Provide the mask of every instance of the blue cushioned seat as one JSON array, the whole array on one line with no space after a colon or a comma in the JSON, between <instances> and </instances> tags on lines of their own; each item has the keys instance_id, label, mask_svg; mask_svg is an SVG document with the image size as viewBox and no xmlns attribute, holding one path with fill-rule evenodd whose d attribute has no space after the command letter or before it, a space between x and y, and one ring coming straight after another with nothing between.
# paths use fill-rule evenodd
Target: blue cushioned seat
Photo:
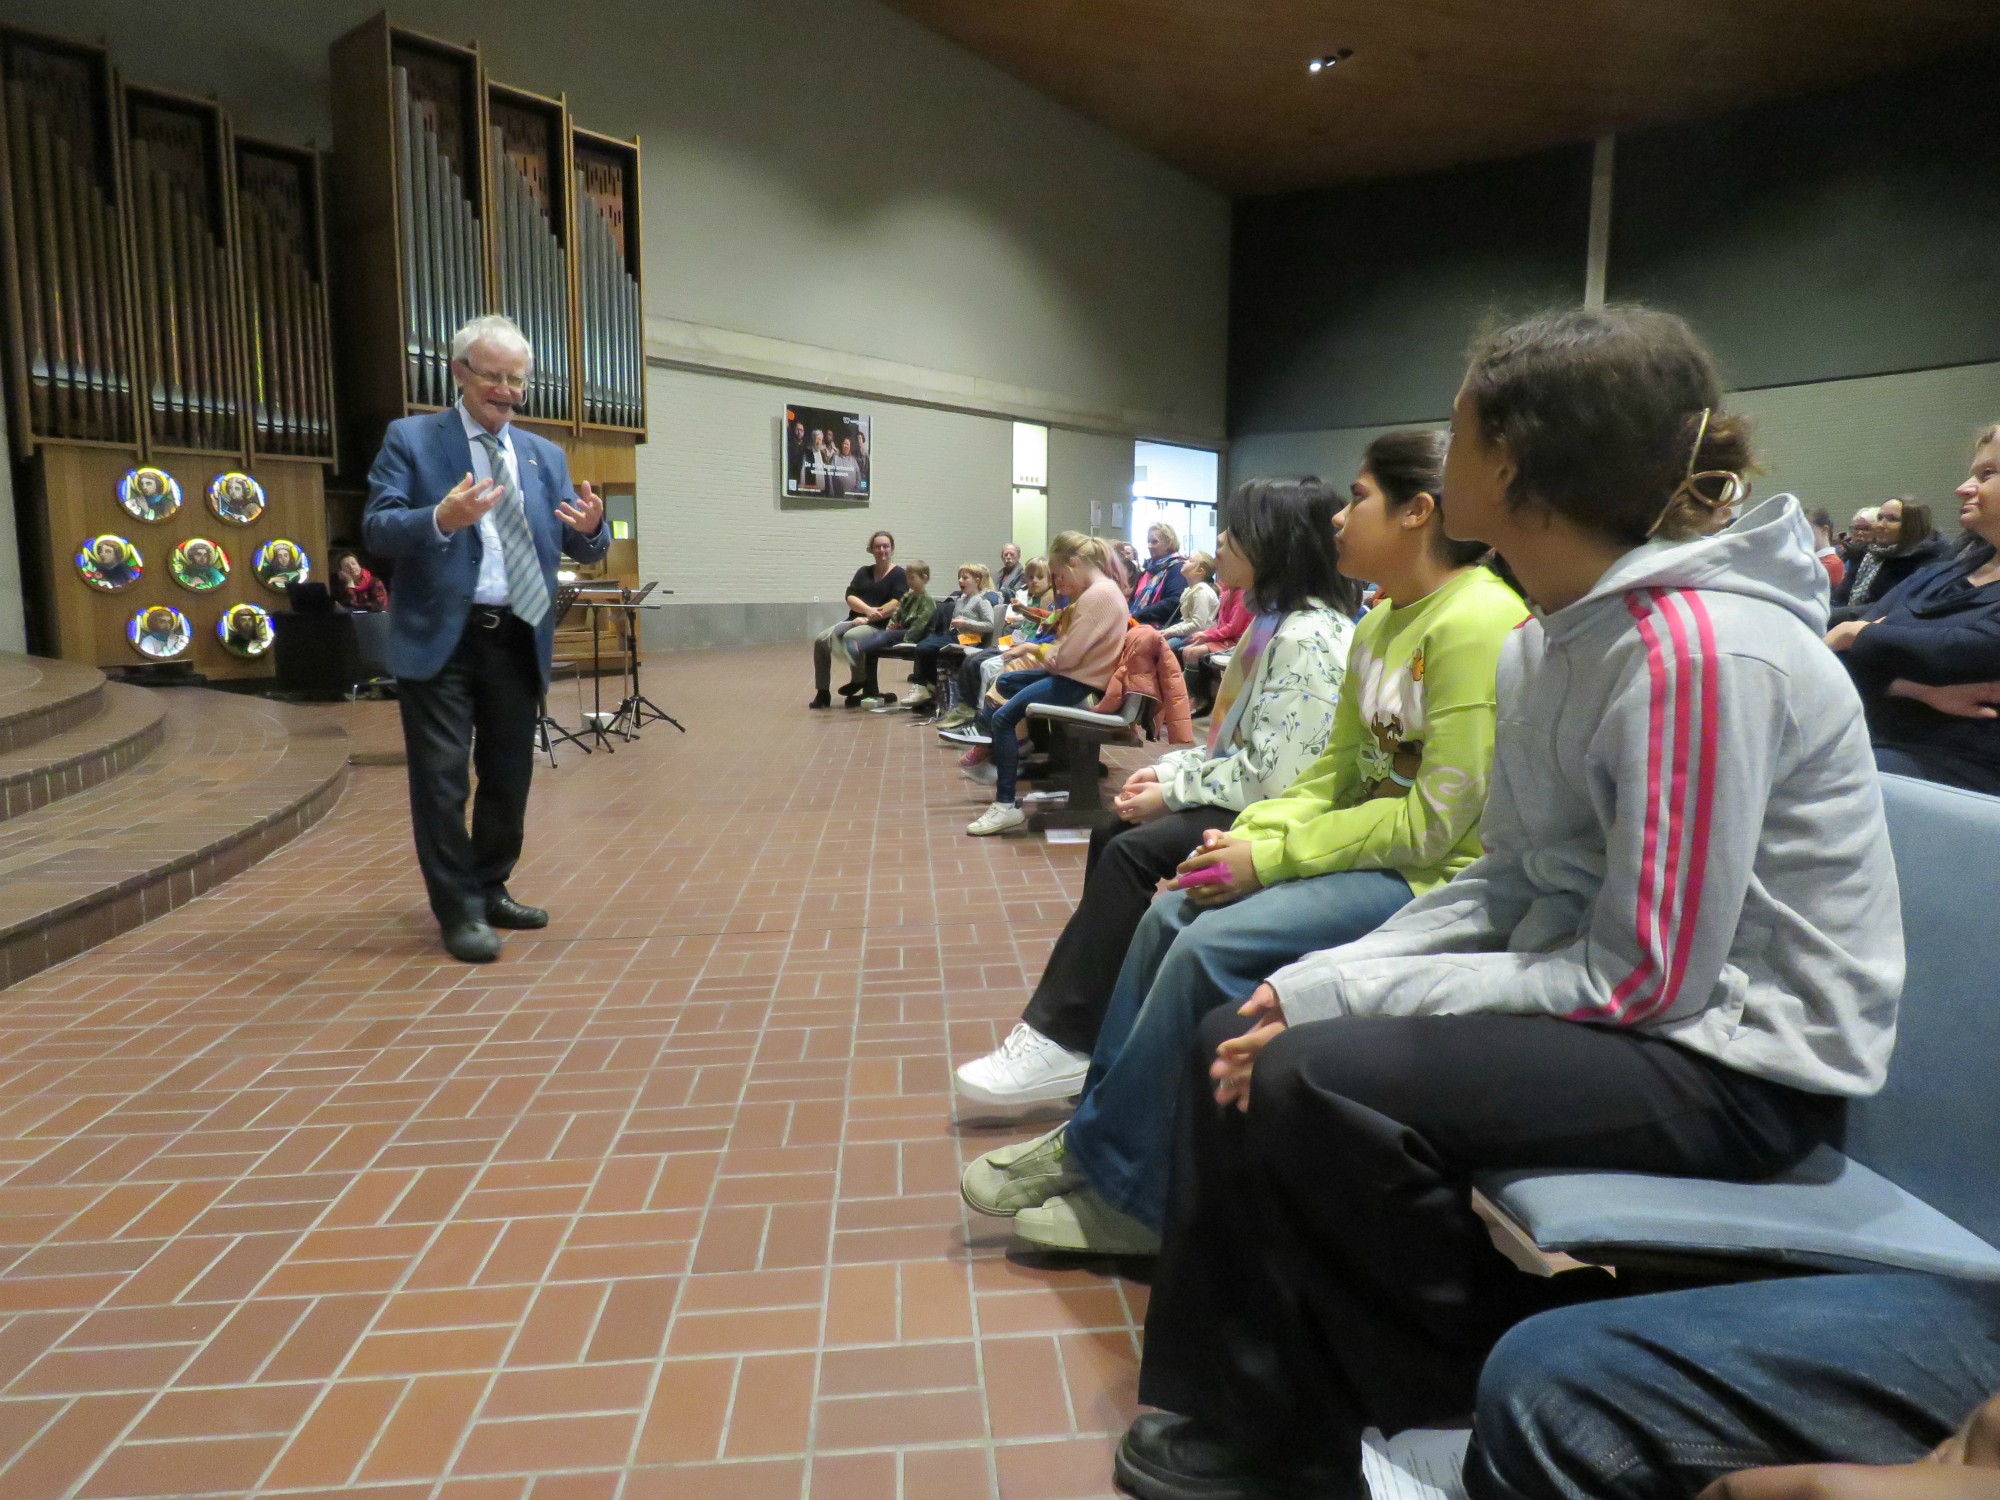
<instances>
[{"instance_id":1,"label":"blue cushioned seat","mask_svg":"<svg viewBox=\"0 0 2000 1500\"><path fill-rule=\"evenodd\" d=\"M1882 778L1901 894L1908 962L1895 1054L1883 1092L1850 1105L1845 1154L1824 1147L1777 1181L1750 1184L1592 1171L1510 1172L1484 1175L1476 1185L1542 1249L1615 1264L1621 1251L1744 1258L1833 1269L1894 1268L2000 1281L2000 1042L2000 978L1993 961L2000 948L2000 799L1893 775Z\"/></svg>"}]
</instances>

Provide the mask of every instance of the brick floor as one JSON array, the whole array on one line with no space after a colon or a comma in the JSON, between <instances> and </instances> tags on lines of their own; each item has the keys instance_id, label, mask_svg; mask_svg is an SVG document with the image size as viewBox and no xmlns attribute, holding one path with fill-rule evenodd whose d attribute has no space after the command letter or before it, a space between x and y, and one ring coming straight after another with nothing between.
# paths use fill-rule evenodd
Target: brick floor
<instances>
[{"instance_id":1,"label":"brick floor","mask_svg":"<svg viewBox=\"0 0 2000 1500\"><path fill-rule=\"evenodd\" d=\"M339 807L316 830L194 903L0 995L0 1498L341 1493L481 1500L909 1500L1109 1495L1109 1447L1131 1413L1145 1288L1090 1270L1052 1271L1007 1259L1004 1226L966 1214L954 1191L959 1162L1025 1129L953 1118L948 1069L1010 1025L1080 885L1081 848L961 835L981 799L933 739L896 716L808 712L804 646L662 657L646 685L691 728L649 727L642 742L539 773L517 894L554 910L546 933L514 936L493 968L456 966L436 949L410 851L401 770L357 765Z\"/></svg>"}]
</instances>

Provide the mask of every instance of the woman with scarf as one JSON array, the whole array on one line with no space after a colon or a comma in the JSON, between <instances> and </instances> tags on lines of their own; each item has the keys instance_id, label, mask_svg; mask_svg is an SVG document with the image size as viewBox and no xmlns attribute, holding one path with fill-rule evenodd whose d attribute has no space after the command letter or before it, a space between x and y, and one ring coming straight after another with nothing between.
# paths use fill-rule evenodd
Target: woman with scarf
<instances>
[{"instance_id":1,"label":"woman with scarf","mask_svg":"<svg viewBox=\"0 0 2000 1500\"><path fill-rule=\"evenodd\" d=\"M1905 496L1885 501L1876 511L1871 544L1861 553L1832 595L1835 624L1859 618L1864 607L1879 603L1904 580L1945 556L1946 545L1931 522L1929 508Z\"/></svg>"},{"instance_id":2,"label":"woman with scarf","mask_svg":"<svg viewBox=\"0 0 2000 1500\"><path fill-rule=\"evenodd\" d=\"M1179 551L1179 538L1173 527L1161 521L1148 529L1148 559L1142 564L1130 595L1130 615L1138 623L1162 629L1176 617L1187 580L1180 569L1185 557Z\"/></svg>"}]
</instances>

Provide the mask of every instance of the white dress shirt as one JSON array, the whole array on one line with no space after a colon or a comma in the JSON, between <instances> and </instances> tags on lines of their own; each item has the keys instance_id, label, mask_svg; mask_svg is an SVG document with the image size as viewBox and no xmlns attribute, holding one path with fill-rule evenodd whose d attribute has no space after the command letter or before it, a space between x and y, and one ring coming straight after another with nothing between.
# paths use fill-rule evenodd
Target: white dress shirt
<instances>
[{"instance_id":1,"label":"white dress shirt","mask_svg":"<svg viewBox=\"0 0 2000 1500\"><path fill-rule=\"evenodd\" d=\"M482 549L479 572L473 595L474 604L490 606L507 606L510 598L501 540L491 510L476 522ZM480 438L486 431L466 412L462 399L454 407L463 425L469 443L473 478L478 481L489 481L493 476L487 450ZM517 491L522 491L521 469L512 440L510 422L497 434ZM441 542L447 538L437 523L434 512L433 521Z\"/></svg>"}]
</instances>

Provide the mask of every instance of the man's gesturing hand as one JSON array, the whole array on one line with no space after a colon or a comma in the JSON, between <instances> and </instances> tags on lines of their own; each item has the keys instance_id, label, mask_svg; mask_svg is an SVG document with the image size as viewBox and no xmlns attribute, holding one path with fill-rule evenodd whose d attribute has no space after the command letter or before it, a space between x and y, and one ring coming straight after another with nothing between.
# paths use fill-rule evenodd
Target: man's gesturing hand
<instances>
[{"instance_id":1,"label":"man's gesturing hand","mask_svg":"<svg viewBox=\"0 0 2000 1500\"><path fill-rule=\"evenodd\" d=\"M596 496L589 482L581 482L576 486L577 492L575 499L560 503L555 510L557 517L581 535L593 535L597 531L603 515L603 500Z\"/></svg>"},{"instance_id":2,"label":"man's gesturing hand","mask_svg":"<svg viewBox=\"0 0 2000 1500\"><path fill-rule=\"evenodd\" d=\"M490 480L475 480L472 474L468 474L439 502L434 511L434 519L440 531L449 534L475 524L491 511L505 493L503 487Z\"/></svg>"}]
</instances>

